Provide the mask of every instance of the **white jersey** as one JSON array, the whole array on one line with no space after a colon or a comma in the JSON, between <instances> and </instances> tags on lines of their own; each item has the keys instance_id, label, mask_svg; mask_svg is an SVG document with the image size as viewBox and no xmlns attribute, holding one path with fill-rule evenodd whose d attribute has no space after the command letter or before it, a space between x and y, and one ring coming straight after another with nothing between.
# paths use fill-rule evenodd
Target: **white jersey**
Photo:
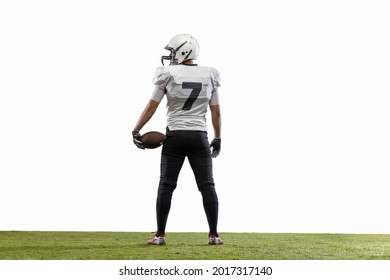
<instances>
[{"instance_id":1,"label":"white jersey","mask_svg":"<svg viewBox=\"0 0 390 280\"><path fill-rule=\"evenodd\" d=\"M176 65L162 66L156 69L155 75L153 81L156 86L151 98L159 103L165 94L167 97L167 125L170 130L194 130L207 131L206 122L206 116L208 105L219 105L218 94L217 88L220 86L220 74L216 69L209 67L193 65L180 64Z\"/></svg>"}]
</instances>

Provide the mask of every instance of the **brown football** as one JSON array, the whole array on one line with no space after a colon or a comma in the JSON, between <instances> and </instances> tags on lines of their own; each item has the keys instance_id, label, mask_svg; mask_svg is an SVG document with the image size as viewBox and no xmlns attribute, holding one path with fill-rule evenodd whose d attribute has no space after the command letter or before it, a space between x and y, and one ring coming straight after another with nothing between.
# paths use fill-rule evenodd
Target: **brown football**
<instances>
[{"instance_id":1,"label":"brown football","mask_svg":"<svg viewBox=\"0 0 390 280\"><path fill-rule=\"evenodd\" d=\"M140 140L141 140L143 144L146 149L152 149L160 147L166 139L166 137L163 133L155 131L151 131L142 135Z\"/></svg>"}]
</instances>

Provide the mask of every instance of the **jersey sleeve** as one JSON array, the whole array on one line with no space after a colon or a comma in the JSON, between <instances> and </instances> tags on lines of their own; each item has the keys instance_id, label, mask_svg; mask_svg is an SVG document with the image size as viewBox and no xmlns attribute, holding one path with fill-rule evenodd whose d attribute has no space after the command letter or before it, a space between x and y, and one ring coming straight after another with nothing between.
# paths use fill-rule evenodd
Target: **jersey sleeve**
<instances>
[{"instance_id":1,"label":"jersey sleeve","mask_svg":"<svg viewBox=\"0 0 390 280\"><path fill-rule=\"evenodd\" d=\"M209 102L210 107L211 106L214 105L220 105L219 98L218 88L214 88L214 90L212 92L211 98Z\"/></svg>"},{"instance_id":2,"label":"jersey sleeve","mask_svg":"<svg viewBox=\"0 0 390 280\"><path fill-rule=\"evenodd\" d=\"M165 92L166 85L168 80L168 76L166 72L165 70L164 72L164 67L160 66L155 71L154 77L153 79L153 83L155 86L155 88L152 94L151 99L156 101L159 102L163 99Z\"/></svg>"},{"instance_id":3,"label":"jersey sleeve","mask_svg":"<svg viewBox=\"0 0 390 280\"><path fill-rule=\"evenodd\" d=\"M219 98L218 87L220 87L221 83L220 78L220 74L218 70L212 68L211 77L213 88L211 98L209 104L210 105L220 105Z\"/></svg>"},{"instance_id":4,"label":"jersey sleeve","mask_svg":"<svg viewBox=\"0 0 390 280\"><path fill-rule=\"evenodd\" d=\"M211 77L214 89L215 88L219 87L221 86L220 73L218 70L214 69L213 69L211 73Z\"/></svg>"},{"instance_id":5,"label":"jersey sleeve","mask_svg":"<svg viewBox=\"0 0 390 280\"><path fill-rule=\"evenodd\" d=\"M156 85L150 99L151 99L159 103L160 103L163 98L165 94L165 88L163 88L159 86Z\"/></svg>"},{"instance_id":6,"label":"jersey sleeve","mask_svg":"<svg viewBox=\"0 0 390 280\"><path fill-rule=\"evenodd\" d=\"M155 70L155 72L153 80L153 84L159 86L165 87L168 81L169 75L169 74L162 65Z\"/></svg>"}]
</instances>

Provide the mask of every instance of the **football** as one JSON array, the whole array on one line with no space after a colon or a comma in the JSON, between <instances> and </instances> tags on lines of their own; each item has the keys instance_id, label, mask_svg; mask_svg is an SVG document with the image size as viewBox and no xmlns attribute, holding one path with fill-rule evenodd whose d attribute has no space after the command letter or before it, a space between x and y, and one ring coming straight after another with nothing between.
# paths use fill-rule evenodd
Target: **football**
<instances>
[{"instance_id":1,"label":"football","mask_svg":"<svg viewBox=\"0 0 390 280\"><path fill-rule=\"evenodd\" d=\"M143 144L146 149L152 149L157 148L162 145L165 140L166 140L166 136L162 133L155 131L151 131L142 135L140 140L141 140Z\"/></svg>"}]
</instances>

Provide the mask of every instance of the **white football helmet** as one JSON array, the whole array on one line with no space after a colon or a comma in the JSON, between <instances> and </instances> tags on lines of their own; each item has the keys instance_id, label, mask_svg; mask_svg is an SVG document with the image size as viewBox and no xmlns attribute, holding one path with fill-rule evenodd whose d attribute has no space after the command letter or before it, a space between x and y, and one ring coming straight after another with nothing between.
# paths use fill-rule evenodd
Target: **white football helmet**
<instances>
[{"instance_id":1,"label":"white football helmet","mask_svg":"<svg viewBox=\"0 0 390 280\"><path fill-rule=\"evenodd\" d=\"M164 60L170 60L170 65L179 64L187 60L192 59L197 59L199 52L199 45L196 39L192 35L186 34L178 34L173 37L169 42L165 49L170 51L170 56L162 56L161 61L164 66Z\"/></svg>"}]
</instances>

